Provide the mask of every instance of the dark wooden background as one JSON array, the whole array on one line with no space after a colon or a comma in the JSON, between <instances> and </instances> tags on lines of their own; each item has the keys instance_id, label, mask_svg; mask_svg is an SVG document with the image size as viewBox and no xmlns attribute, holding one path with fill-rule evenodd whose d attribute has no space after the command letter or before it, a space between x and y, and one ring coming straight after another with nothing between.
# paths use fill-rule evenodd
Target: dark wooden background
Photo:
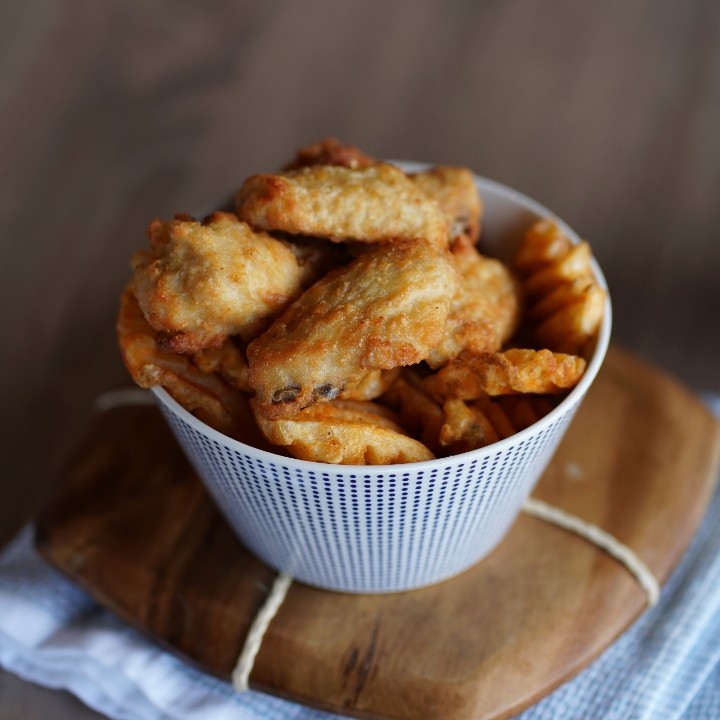
<instances>
[{"instance_id":1,"label":"dark wooden background","mask_svg":"<svg viewBox=\"0 0 720 720\"><path fill-rule=\"evenodd\" d=\"M278 167L300 145L332 133L381 157L463 164L539 199L590 240L610 282L615 314L614 339L698 390L720 390L720 4L712 0L538 1L348 0L184 1L11 0L0 4L0 195L2 406L2 480L0 484L0 545L43 503L58 467L87 420L93 398L102 391L129 384L115 345L114 315L132 251L145 244L144 229L150 219L209 207L233 191L249 173ZM0 672L0 718L97 717L64 694L41 690Z\"/></svg>"}]
</instances>

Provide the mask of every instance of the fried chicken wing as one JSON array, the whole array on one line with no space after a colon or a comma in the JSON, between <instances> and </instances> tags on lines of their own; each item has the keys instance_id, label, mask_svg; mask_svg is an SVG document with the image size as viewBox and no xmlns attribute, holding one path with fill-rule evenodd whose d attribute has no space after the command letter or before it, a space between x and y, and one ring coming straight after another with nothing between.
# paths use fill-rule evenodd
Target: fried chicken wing
<instances>
[{"instance_id":1,"label":"fried chicken wing","mask_svg":"<svg viewBox=\"0 0 720 720\"><path fill-rule=\"evenodd\" d=\"M133 288L143 313L152 327L161 333L165 346L177 352L194 352L203 348L220 346L228 336L238 335L245 340L251 339L297 296L312 278L314 264L288 244L251 228L231 213L215 213L203 224L183 215L170 222L152 221L148 230L152 251L138 253L134 259Z\"/></svg>"},{"instance_id":2,"label":"fried chicken wing","mask_svg":"<svg viewBox=\"0 0 720 720\"><path fill-rule=\"evenodd\" d=\"M337 242L349 240L371 243L401 239L424 240L444 247L448 241L448 223L438 204L434 201L400 169L388 164L379 163L363 168L354 169L340 166L314 165L276 175L264 174L248 177L236 197L236 207L239 217L258 229L269 231L281 231L327 238Z\"/></svg>"},{"instance_id":3,"label":"fried chicken wing","mask_svg":"<svg viewBox=\"0 0 720 720\"><path fill-rule=\"evenodd\" d=\"M482 201L471 171L467 168L450 166L437 166L429 170L411 175L411 179L431 198L437 202L447 219L449 226L449 240L452 246L457 242L471 245L476 244L480 236L483 208Z\"/></svg>"},{"instance_id":4,"label":"fried chicken wing","mask_svg":"<svg viewBox=\"0 0 720 720\"><path fill-rule=\"evenodd\" d=\"M448 250L423 241L400 241L381 245L371 252L362 255L346 267L334 270L311 287L280 316L265 333L248 346L249 378L263 413L270 418L289 416L314 402L332 400L346 388L357 384L371 371L413 364L423 360L442 338L451 298L456 291L457 275Z\"/></svg>"},{"instance_id":5,"label":"fried chicken wing","mask_svg":"<svg viewBox=\"0 0 720 720\"><path fill-rule=\"evenodd\" d=\"M313 165L329 165L340 166L354 169L367 167L377 161L356 147L344 144L339 140L333 137L328 137L317 142L298 149L294 160L285 166L283 170L290 170Z\"/></svg>"},{"instance_id":6,"label":"fried chicken wing","mask_svg":"<svg viewBox=\"0 0 720 720\"><path fill-rule=\"evenodd\" d=\"M505 265L498 260L482 256L473 246L462 243L453 247L452 255L460 277L458 289L451 302L450 310L443 339L427 358L428 365L438 369L465 349L475 353L496 352L514 333L519 321L521 308L519 284Z\"/></svg>"},{"instance_id":7,"label":"fried chicken wing","mask_svg":"<svg viewBox=\"0 0 720 720\"><path fill-rule=\"evenodd\" d=\"M381 464L414 462L433 459L433 453L420 442L408 436L400 426L387 416L387 410L370 402L352 402L336 401L306 408L297 413L294 417L271 420L265 417L256 402L252 401L259 427L269 441L275 445L286 446L290 454L299 459L338 464L377 465Z\"/></svg>"},{"instance_id":8,"label":"fried chicken wing","mask_svg":"<svg viewBox=\"0 0 720 720\"><path fill-rule=\"evenodd\" d=\"M257 447L269 448L256 425L247 398L223 378L221 365L216 368L219 372L210 371L197 365L187 356L178 354L163 348L157 343L156 334L147 322L131 289L126 287L121 296L120 307L117 321L117 335L124 362L135 382L143 389L161 385L184 407L210 426L232 437Z\"/></svg>"},{"instance_id":9,"label":"fried chicken wing","mask_svg":"<svg viewBox=\"0 0 720 720\"><path fill-rule=\"evenodd\" d=\"M348 401L368 401L376 399L389 389L398 377L400 372L400 367L388 370L374 370L370 372L361 379L358 384L346 387L339 397Z\"/></svg>"}]
</instances>

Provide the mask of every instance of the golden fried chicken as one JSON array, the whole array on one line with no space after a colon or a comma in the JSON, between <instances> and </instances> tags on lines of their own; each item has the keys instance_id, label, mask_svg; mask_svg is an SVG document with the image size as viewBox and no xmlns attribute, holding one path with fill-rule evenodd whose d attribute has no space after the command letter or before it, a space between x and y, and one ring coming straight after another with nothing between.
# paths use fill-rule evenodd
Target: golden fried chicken
<instances>
[{"instance_id":1,"label":"golden fried chicken","mask_svg":"<svg viewBox=\"0 0 720 720\"><path fill-rule=\"evenodd\" d=\"M133 289L145 316L152 327L162 334L161 339L165 346L177 352L194 352L203 348L220 346L228 336L238 335L244 340L250 340L296 297L313 277L316 262L286 243L261 232L256 232L232 213L215 213L203 224L184 215L169 222L153 221L148 230L152 250L139 252L134 259Z\"/></svg>"},{"instance_id":2,"label":"golden fried chicken","mask_svg":"<svg viewBox=\"0 0 720 720\"><path fill-rule=\"evenodd\" d=\"M267 419L255 401L251 401L259 427L267 439L275 445L284 446L292 456L305 460L338 464L375 465L414 462L434 459L432 452L420 442L408 436L401 426L388 416L390 411L372 402L348 401L337 400L304 408L291 418Z\"/></svg>"},{"instance_id":3,"label":"golden fried chicken","mask_svg":"<svg viewBox=\"0 0 720 720\"><path fill-rule=\"evenodd\" d=\"M521 308L519 284L505 265L498 260L483 256L471 245L460 243L453 247L452 256L458 270L460 281L457 292L453 298L443 339L427 358L428 365L438 369L465 349L476 353L497 351L514 333L519 321Z\"/></svg>"},{"instance_id":4,"label":"golden fried chicken","mask_svg":"<svg viewBox=\"0 0 720 720\"><path fill-rule=\"evenodd\" d=\"M475 245L480 237L481 220L483 209L482 201L471 171L467 168L450 166L437 166L426 171L410 175L411 179L432 199L436 201L445 215L449 225L449 240L451 244L460 243Z\"/></svg>"},{"instance_id":5,"label":"golden fried chicken","mask_svg":"<svg viewBox=\"0 0 720 720\"><path fill-rule=\"evenodd\" d=\"M451 298L457 287L457 275L448 250L428 242L403 240L380 245L371 252L363 254L349 265L332 271L309 289L278 318L265 333L248 346L249 378L263 413L270 418L289 416L317 401L328 401L360 382L370 371L414 364L424 359L442 338Z\"/></svg>"},{"instance_id":6,"label":"golden fried chicken","mask_svg":"<svg viewBox=\"0 0 720 720\"><path fill-rule=\"evenodd\" d=\"M366 167L376 162L375 160L356 147L344 144L339 140L333 137L326 137L320 141L298 149L294 160L285 166L284 170L290 170L313 165L331 165L357 169Z\"/></svg>"},{"instance_id":7,"label":"golden fried chicken","mask_svg":"<svg viewBox=\"0 0 720 720\"><path fill-rule=\"evenodd\" d=\"M126 287L121 296L116 329L123 359L133 379L142 388L162 386L187 410L215 429L248 444L268 450L269 446L255 424L248 400L232 383L228 383L221 373L211 371L206 367L202 368L188 356L175 353L160 346L157 341L156 334L147 322L131 289Z\"/></svg>"},{"instance_id":8,"label":"golden fried chicken","mask_svg":"<svg viewBox=\"0 0 720 720\"><path fill-rule=\"evenodd\" d=\"M348 240L370 243L401 239L424 240L445 247L448 241L448 223L438 204L434 201L400 169L388 164L378 163L367 167L355 169L337 166L315 165L279 174L261 174L248 178L236 196L236 208L239 217L258 229L316 236L330 239L337 242Z\"/></svg>"}]
</instances>

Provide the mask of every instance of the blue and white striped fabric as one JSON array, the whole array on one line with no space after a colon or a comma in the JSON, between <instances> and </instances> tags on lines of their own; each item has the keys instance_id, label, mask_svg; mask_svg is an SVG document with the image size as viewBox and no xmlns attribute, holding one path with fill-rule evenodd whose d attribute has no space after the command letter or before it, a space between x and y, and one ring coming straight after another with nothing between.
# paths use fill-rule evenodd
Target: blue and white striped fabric
<instances>
[{"instance_id":1,"label":"blue and white striped fabric","mask_svg":"<svg viewBox=\"0 0 720 720\"><path fill-rule=\"evenodd\" d=\"M337 717L254 692L236 693L229 685L198 672L157 647L95 604L89 597L46 565L32 549L31 530L26 528L0 557L0 666L42 685L68 689L89 705L110 717L127 720L327 720ZM720 491L715 497L693 543L663 591L659 604L647 612L587 670L520 715L520 720L720 720ZM720 412L720 400L708 402Z\"/></svg>"}]
</instances>

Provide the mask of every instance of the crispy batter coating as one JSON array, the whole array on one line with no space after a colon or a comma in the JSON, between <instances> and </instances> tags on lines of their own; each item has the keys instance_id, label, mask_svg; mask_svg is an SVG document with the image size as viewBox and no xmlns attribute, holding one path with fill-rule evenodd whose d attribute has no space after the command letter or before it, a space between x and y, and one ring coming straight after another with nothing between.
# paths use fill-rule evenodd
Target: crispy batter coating
<instances>
[{"instance_id":1,"label":"crispy batter coating","mask_svg":"<svg viewBox=\"0 0 720 720\"><path fill-rule=\"evenodd\" d=\"M252 392L248 380L248 368L246 359L241 349L232 338L227 338L221 347L204 349L193 354L192 359L195 365L204 372L218 374L232 387L245 392Z\"/></svg>"},{"instance_id":2,"label":"crispy batter coating","mask_svg":"<svg viewBox=\"0 0 720 720\"><path fill-rule=\"evenodd\" d=\"M397 378L400 372L400 367L388 370L373 370L363 377L358 384L343 390L339 397L345 400L354 400L367 401L376 399L389 389L393 384Z\"/></svg>"},{"instance_id":3,"label":"crispy batter coating","mask_svg":"<svg viewBox=\"0 0 720 720\"><path fill-rule=\"evenodd\" d=\"M421 443L407 436L399 425L387 417L387 410L373 403L336 401L312 406L302 410L293 417L271 420L266 417L254 399L252 403L259 426L266 437L274 445L286 446L291 455L299 459L336 464L371 465L412 462L433 459L433 454Z\"/></svg>"},{"instance_id":4,"label":"crispy batter coating","mask_svg":"<svg viewBox=\"0 0 720 720\"><path fill-rule=\"evenodd\" d=\"M184 215L170 222L152 221L148 230L152 251L138 253L134 259L134 291L146 318L152 327L163 334L164 345L178 352L193 352L207 347L220 346L228 336L237 335L248 341L302 292L303 286L312 278L314 267L287 244L264 233L256 233L245 223L228 213L216 213L202 224Z\"/></svg>"},{"instance_id":5,"label":"crispy batter coating","mask_svg":"<svg viewBox=\"0 0 720 720\"><path fill-rule=\"evenodd\" d=\"M293 161L285 166L283 170L291 170L313 165L327 165L340 166L355 169L367 167L377 161L356 147L344 144L334 137L326 137L318 142L303 147L298 150Z\"/></svg>"},{"instance_id":6,"label":"crispy batter coating","mask_svg":"<svg viewBox=\"0 0 720 720\"><path fill-rule=\"evenodd\" d=\"M316 236L338 241L352 240L372 243L400 239L425 240L445 247L448 241L448 224L437 203L430 199L401 169L388 164L378 163L364 168L354 169L339 166L315 165L275 175L265 174L252 176L246 180L236 197L236 206L239 217L258 229Z\"/></svg>"},{"instance_id":7,"label":"crispy batter coating","mask_svg":"<svg viewBox=\"0 0 720 720\"><path fill-rule=\"evenodd\" d=\"M156 341L156 334L147 322L131 289L126 287L121 296L120 307L117 323L117 331L122 357L134 381L143 389L161 385L184 407L204 422L219 431L256 447L266 448L267 444L258 430L247 400L240 392L226 383L220 375L199 368L187 357L162 348Z\"/></svg>"},{"instance_id":8,"label":"crispy batter coating","mask_svg":"<svg viewBox=\"0 0 720 720\"><path fill-rule=\"evenodd\" d=\"M552 352L548 350L510 349L500 353L486 353L476 354L465 352L434 375L428 377L423 382L427 390L437 401L442 402L454 397L466 400L481 398L486 395L503 395L523 393L548 394L561 393L574 387L581 378L586 366L585 359L576 356Z\"/></svg>"},{"instance_id":9,"label":"crispy batter coating","mask_svg":"<svg viewBox=\"0 0 720 720\"><path fill-rule=\"evenodd\" d=\"M452 300L444 336L439 346L433 350L426 361L433 368L439 368L464 350L475 352L497 352L513 334L519 323L521 308L520 285L506 266L496 259L484 257L472 246L461 243L454 245L452 253L460 278L458 289Z\"/></svg>"},{"instance_id":10,"label":"crispy batter coating","mask_svg":"<svg viewBox=\"0 0 720 720\"><path fill-rule=\"evenodd\" d=\"M437 166L429 170L411 175L414 182L431 198L437 202L447 219L449 227L449 239L452 246L458 242L471 245L476 244L480 236L483 207L482 201L471 171L467 168L450 166Z\"/></svg>"},{"instance_id":11,"label":"crispy batter coating","mask_svg":"<svg viewBox=\"0 0 720 720\"><path fill-rule=\"evenodd\" d=\"M370 371L414 364L424 359L442 338L451 298L456 290L457 274L447 249L422 241L399 241L378 246L374 251L360 256L348 266L334 270L310 288L277 319L268 330L248 346L249 378L265 416L272 418L291 415L314 402L332 400L347 387L357 384Z\"/></svg>"}]
</instances>

